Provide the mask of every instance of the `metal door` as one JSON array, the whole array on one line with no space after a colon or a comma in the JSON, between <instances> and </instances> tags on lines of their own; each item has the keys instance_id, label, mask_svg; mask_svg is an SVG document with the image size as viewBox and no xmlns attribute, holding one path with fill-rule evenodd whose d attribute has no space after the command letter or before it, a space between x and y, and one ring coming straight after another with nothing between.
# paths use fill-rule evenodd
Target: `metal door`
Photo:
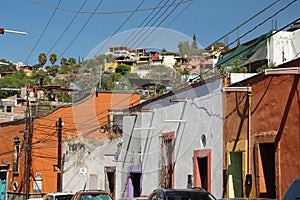
<instances>
[{"instance_id":1,"label":"metal door","mask_svg":"<svg viewBox=\"0 0 300 200\"><path fill-rule=\"evenodd\" d=\"M6 172L0 172L0 199L3 200L5 199L6 195Z\"/></svg>"}]
</instances>

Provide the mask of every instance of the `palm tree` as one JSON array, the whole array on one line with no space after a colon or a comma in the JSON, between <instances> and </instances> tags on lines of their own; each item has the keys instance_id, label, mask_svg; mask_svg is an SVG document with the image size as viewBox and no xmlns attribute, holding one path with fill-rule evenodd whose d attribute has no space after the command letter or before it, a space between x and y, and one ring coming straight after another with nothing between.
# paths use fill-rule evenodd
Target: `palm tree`
<instances>
[{"instance_id":1,"label":"palm tree","mask_svg":"<svg viewBox=\"0 0 300 200\"><path fill-rule=\"evenodd\" d=\"M68 59L68 61L69 65L73 65L76 64L76 59L71 57Z\"/></svg>"},{"instance_id":2,"label":"palm tree","mask_svg":"<svg viewBox=\"0 0 300 200\"><path fill-rule=\"evenodd\" d=\"M42 68L44 65L47 61L47 57L45 53L40 53L38 57L39 64Z\"/></svg>"},{"instance_id":3,"label":"palm tree","mask_svg":"<svg viewBox=\"0 0 300 200\"><path fill-rule=\"evenodd\" d=\"M61 57L61 63L60 61L61 65L61 66L65 66L67 63L67 59L63 57L62 59Z\"/></svg>"},{"instance_id":4,"label":"palm tree","mask_svg":"<svg viewBox=\"0 0 300 200\"><path fill-rule=\"evenodd\" d=\"M57 55L55 53L51 53L49 59L50 63L51 61L52 67L54 65L57 60Z\"/></svg>"}]
</instances>

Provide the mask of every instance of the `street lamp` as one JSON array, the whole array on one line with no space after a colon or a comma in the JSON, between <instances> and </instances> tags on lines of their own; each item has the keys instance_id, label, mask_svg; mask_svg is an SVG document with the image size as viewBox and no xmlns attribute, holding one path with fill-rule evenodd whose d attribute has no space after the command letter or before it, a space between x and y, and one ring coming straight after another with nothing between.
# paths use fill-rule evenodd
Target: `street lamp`
<instances>
[{"instance_id":1,"label":"street lamp","mask_svg":"<svg viewBox=\"0 0 300 200\"><path fill-rule=\"evenodd\" d=\"M3 29L5 28L0 28L0 34L9 33L18 34L27 35L27 33L25 32L11 30Z\"/></svg>"}]
</instances>

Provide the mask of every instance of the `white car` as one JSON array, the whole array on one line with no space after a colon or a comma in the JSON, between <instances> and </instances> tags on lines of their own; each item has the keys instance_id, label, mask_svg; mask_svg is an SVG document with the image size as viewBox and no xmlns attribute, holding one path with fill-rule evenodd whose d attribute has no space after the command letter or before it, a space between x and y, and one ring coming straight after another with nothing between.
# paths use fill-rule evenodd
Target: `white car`
<instances>
[{"instance_id":1,"label":"white car","mask_svg":"<svg viewBox=\"0 0 300 200\"><path fill-rule=\"evenodd\" d=\"M68 193L60 192L57 192L53 193L49 193L43 197L43 200L71 200L72 196L73 198L74 193Z\"/></svg>"}]
</instances>

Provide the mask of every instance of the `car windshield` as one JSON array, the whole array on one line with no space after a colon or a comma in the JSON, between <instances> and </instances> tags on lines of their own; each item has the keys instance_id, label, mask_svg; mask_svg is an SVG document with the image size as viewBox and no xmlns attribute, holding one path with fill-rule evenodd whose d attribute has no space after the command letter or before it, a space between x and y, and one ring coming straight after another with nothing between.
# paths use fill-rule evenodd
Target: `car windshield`
<instances>
[{"instance_id":1,"label":"car windshield","mask_svg":"<svg viewBox=\"0 0 300 200\"><path fill-rule=\"evenodd\" d=\"M71 194L65 194L61 195L46 195L44 198L44 200L71 200L71 199L73 195Z\"/></svg>"},{"instance_id":2,"label":"car windshield","mask_svg":"<svg viewBox=\"0 0 300 200\"><path fill-rule=\"evenodd\" d=\"M208 193L206 193L198 191L178 191L174 192L170 191L171 192L168 192L166 196L166 200L216 200L213 196Z\"/></svg>"},{"instance_id":3,"label":"car windshield","mask_svg":"<svg viewBox=\"0 0 300 200\"><path fill-rule=\"evenodd\" d=\"M71 199L73 195L69 194L70 195L65 195L57 196L56 195L55 200L71 200Z\"/></svg>"},{"instance_id":4,"label":"car windshield","mask_svg":"<svg viewBox=\"0 0 300 200\"><path fill-rule=\"evenodd\" d=\"M111 200L110 196L106 194L84 194L81 198L80 200Z\"/></svg>"}]
</instances>

